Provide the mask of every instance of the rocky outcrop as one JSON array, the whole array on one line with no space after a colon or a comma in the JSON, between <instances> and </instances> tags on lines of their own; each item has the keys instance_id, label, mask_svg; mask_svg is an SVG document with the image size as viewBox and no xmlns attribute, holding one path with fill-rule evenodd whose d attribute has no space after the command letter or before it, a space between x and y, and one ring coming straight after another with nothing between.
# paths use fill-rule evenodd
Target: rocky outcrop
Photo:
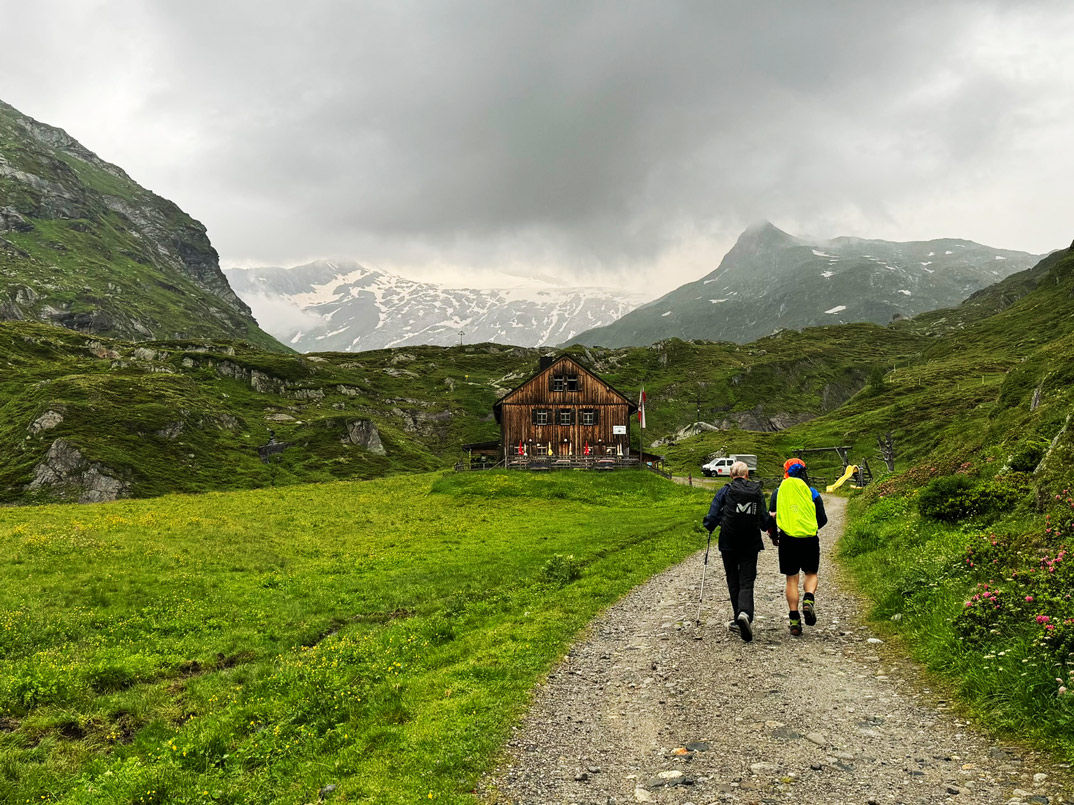
<instances>
[{"instance_id":1,"label":"rocky outcrop","mask_svg":"<svg viewBox=\"0 0 1074 805\"><path fill-rule=\"evenodd\" d=\"M706 432L712 432L720 430L717 426L704 422L696 422L681 428L669 436L653 441L650 446L654 448L660 447L664 445L673 444L682 439L688 438Z\"/></svg>"},{"instance_id":2,"label":"rocky outcrop","mask_svg":"<svg viewBox=\"0 0 1074 805\"><path fill-rule=\"evenodd\" d=\"M262 393L282 394L286 391L287 383L283 380L271 376L258 370L252 370L238 365L230 361L223 361L215 366L218 374L248 383L253 390Z\"/></svg>"},{"instance_id":3,"label":"rocky outcrop","mask_svg":"<svg viewBox=\"0 0 1074 805\"><path fill-rule=\"evenodd\" d=\"M33 477L27 489L32 492L43 492L60 499L88 503L111 501L129 495L129 485L113 476L113 471L98 463L88 461L76 447L63 439L57 439L51 445L43 461L34 468Z\"/></svg>"},{"instance_id":4,"label":"rocky outcrop","mask_svg":"<svg viewBox=\"0 0 1074 805\"><path fill-rule=\"evenodd\" d=\"M9 206L4 207L0 207L0 234L11 232L24 232L31 231L34 227L16 210Z\"/></svg>"},{"instance_id":5,"label":"rocky outcrop","mask_svg":"<svg viewBox=\"0 0 1074 805\"><path fill-rule=\"evenodd\" d=\"M766 432L776 432L812 419L816 415L808 413L778 413L766 416L760 404L749 410L745 411L730 413L714 423L719 430L736 429Z\"/></svg>"},{"instance_id":6,"label":"rocky outcrop","mask_svg":"<svg viewBox=\"0 0 1074 805\"><path fill-rule=\"evenodd\" d=\"M386 455L386 451L381 440L379 432L372 420L364 419L347 422L347 434L341 441L362 447L377 455Z\"/></svg>"}]
</instances>

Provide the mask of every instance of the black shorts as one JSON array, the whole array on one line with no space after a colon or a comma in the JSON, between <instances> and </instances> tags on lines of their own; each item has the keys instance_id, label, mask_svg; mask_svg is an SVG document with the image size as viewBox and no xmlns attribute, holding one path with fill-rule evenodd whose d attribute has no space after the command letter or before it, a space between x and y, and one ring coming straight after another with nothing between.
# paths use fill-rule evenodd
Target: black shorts
<instances>
[{"instance_id":1,"label":"black shorts","mask_svg":"<svg viewBox=\"0 0 1074 805\"><path fill-rule=\"evenodd\" d=\"M819 536L807 537L793 537L781 533L778 549L779 569L781 574L788 576L795 575L801 572L807 574L815 574L819 572L820 552Z\"/></svg>"}]
</instances>

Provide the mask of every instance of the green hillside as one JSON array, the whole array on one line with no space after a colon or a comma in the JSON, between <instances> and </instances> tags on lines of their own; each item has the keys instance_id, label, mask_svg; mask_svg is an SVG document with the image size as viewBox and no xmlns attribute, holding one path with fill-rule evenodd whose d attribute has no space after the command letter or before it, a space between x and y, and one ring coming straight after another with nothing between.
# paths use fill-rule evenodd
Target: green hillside
<instances>
[{"instance_id":1,"label":"green hillside","mask_svg":"<svg viewBox=\"0 0 1074 805\"><path fill-rule=\"evenodd\" d=\"M59 129L37 122L0 101L0 319L42 321L85 332L137 341L174 338L239 338L266 350L290 351L258 327L247 305L234 294L219 268L218 259L202 225L172 203L139 186L121 169L104 161Z\"/></svg>"},{"instance_id":2,"label":"green hillside","mask_svg":"<svg viewBox=\"0 0 1074 805\"><path fill-rule=\"evenodd\" d=\"M298 356L261 351L241 342L185 341L134 343L95 338L50 326L0 322L0 344L8 367L0 378L0 500L10 502L41 500L93 500L276 485L429 470L459 460L463 443L499 438L491 410L496 399L537 370L540 351L489 345ZM809 334L789 333L747 346L670 341L647 348L620 350L573 348L570 352L626 393L635 394L644 383L651 400L647 436L666 434L695 421L699 394L703 418L746 423L799 421L832 410L862 387L879 361L898 360L927 343L922 336L867 325L823 328ZM273 438L289 446L265 464L256 450ZM361 435L375 430L380 447Z\"/></svg>"},{"instance_id":3,"label":"green hillside","mask_svg":"<svg viewBox=\"0 0 1074 805\"><path fill-rule=\"evenodd\" d=\"M1063 251L1046 258L1039 266L972 297L958 308L927 314L920 319L888 328L908 334L917 332L922 340L908 340L902 354L892 362L878 361L860 391L836 410L777 433L726 432L685 439L667 450L671 463L679 470L696 472L699 459L717 449L785 455L797 447L852 445L852 456L866 457L876 466L876 435L891 432L896 443L899 468L931 460L952 460L964 454L1003 464L1027 445L1050 442L1061 430L1071 407L1069 365L1074 347L1074 252ZM834 452L830 461L817 459L821 467L838 464ZM800 334L806 341L815 330Z\"/></svg>"},{"instance_id":4,"label":"green hillside","mask_svg":"<svg viewBox=\"0 0 1074 805\"><path fill-rule=\"evenodd\" d=\"M171 497L88 506L0 508L0 803L236 803L316 802L323 786L335 785L332 801L469 803L478 774L491 767L538 679L563 655L574 636L601 608L704 543L696 522L708 496L636 469L611 475L573 474L538 477L507 471L298 486L287 489Z\"/></svg>"}]
</instances>

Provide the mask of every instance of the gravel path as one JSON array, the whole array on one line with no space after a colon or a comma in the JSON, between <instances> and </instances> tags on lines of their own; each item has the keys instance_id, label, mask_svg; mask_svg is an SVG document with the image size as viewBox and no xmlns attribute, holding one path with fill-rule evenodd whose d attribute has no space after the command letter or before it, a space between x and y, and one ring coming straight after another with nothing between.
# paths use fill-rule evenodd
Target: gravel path
<instances>
[{"instance_id":1,"label":"gravel path","mask_svg":"<svg viewBox=\"0 0 1074 805\"><path fill-rule=\"evenodd\" d=\"M1071 768L1017 746L999 742L966 723L924 685L917 671L863 627L859 601L840 588L829 556L823 558L817 601L819 622L798 639L790 636L775 550L760 554L754 643L746 644L725 628L731 612L715 541L709 563L701 628L695 627L702 553L651 579L601 616L536 693L534 705L508 745L508 762L482 782L480 794L487 803L604 805L643 802L707 805L711 803L807 803L811 805L973 803L1074 804ZM829 521L821 536L826 553L842 530L845 504L841 498L825 497Z\"/></svg>"}]
</instances>

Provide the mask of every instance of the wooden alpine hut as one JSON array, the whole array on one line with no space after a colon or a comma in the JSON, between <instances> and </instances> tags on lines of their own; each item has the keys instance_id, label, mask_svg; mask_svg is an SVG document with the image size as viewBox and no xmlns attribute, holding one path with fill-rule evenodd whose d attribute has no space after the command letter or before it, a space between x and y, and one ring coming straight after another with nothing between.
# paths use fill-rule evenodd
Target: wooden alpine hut
<instances>
[{"instance_id":1,"label":"wooden alpine hut","mask_svg":"<svg viewBox=\"0 0 1074 805\"><path fill-rule=\"evenodd\" d=\"M593 466L599 461L618 464L638 463L638 457L630 454L630 422L638 407L630 399L568 355L542 357L538 372L494 403L493 412L501 430L500 446L507 466L525 466L536 460L575 466Z\"/></svg>"}]
</instances>

